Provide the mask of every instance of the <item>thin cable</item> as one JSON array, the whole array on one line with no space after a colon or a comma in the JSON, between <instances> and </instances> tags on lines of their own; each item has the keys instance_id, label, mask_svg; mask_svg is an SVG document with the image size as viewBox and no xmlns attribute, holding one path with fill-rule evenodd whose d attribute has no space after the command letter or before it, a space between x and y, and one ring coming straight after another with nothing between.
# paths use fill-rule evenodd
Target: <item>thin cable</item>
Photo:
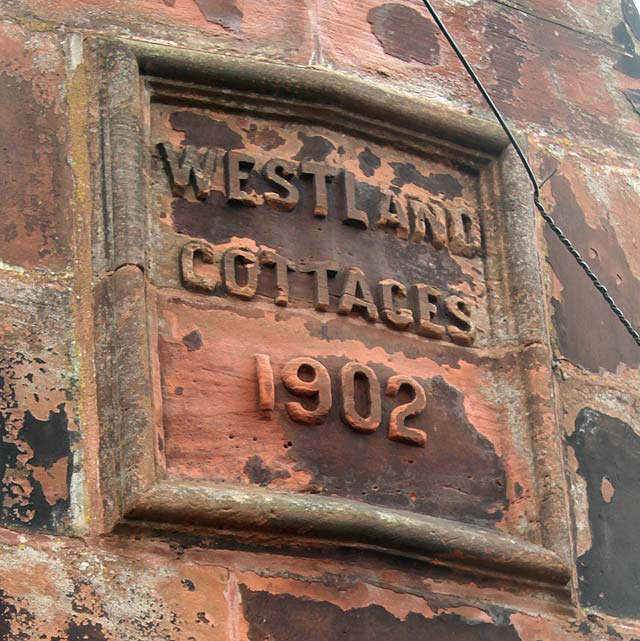
<instances>
[{"instance_id":1,"label":"thin cable","mask_svg":"<svg viewBox=\"0 0 640 641\"><path fill-rule=\"evenodd\" d=\"M538 181L528 159L495 103L452 36L447 29L439 15L431 4L430 0L422 0L435 22L494 114L520 159L527 173L533 187L534 203L539 213L546 223L567 249L590 280L639 347L640 345L640 334L633 326L611 296L607 289L580 254L539 200L541 186Z\"/></svg>"}]
</instances>

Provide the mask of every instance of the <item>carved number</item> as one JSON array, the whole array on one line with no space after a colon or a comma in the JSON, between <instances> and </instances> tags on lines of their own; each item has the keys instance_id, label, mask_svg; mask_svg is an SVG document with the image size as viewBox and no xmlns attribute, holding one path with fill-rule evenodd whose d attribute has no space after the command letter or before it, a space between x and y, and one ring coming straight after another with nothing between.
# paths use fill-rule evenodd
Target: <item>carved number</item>
<instances>
[{"instance_id":1,"label":"carved number","mask_svg":"<svg viewBox=\"0 0 640 641\"><path fill-rule=\"evenodd\" d=\"M288 414L293 421L308 425L322 424L332 408L331 380L327 369L321 362L309 357L298 357L289 361L282 369L282 381L286 389L298 396L315 400L315 409L308 409L299 402L287 402L285 406ZM341 417L344 422L355 430L365 433L372 433L380 426L382 414L381 387L375 372L367 366L356 362L348 362L342 368L340 378L342 397ZM422 430L405 425L406 419L421 413L426 408L426 395L422 386L412 377L394 374L387 382L386 395L395 399L403 387L408 387L413 395L412 401L396 406L390 413L388 435L389 439L422 447L426 446L427 434ZM275 389L270 356L258 353L255 357L258 383L259 407L267 419L275 406ZM356 404L356 387L358 378L366 386L367 416L362 415Z\"/></svg>"},{"instance_id":2,"label":"carved number","mask_svg":"<svg viewBox=\"0 0 640 641\"><path fill-rule=\"evenodd\" d=\"M282 373L282 380L285 387L297 396L312 398L317 396L317 407L312 410L306 409L300 402L287 402L285 406L288 413L292 420L305 424L320 424L329 413L332 403L331 386L330 377L326 367L316 360L308 357L299 357L291 360L284 367ZM300 375L303 370L309 375L303 379Z\"/></svg>"},{"instance_id":3,"label":"carved number","mask_svg":"<svg viewBox=\"0 0 640 641\"><path fill-rule=\"evenodd\" d=\"M408 386L413 390L414 396L413 400L408 403L401 405L393 409L390 416L389 431L389 439L411 443L425 448L426 442L426 433L422 430L405 426L404 422L408 417L416 415L423 411L426 405L426 395L423 388L412 377L397 375L391 377L388 382L386 392L388 396L395 397L397 396L402 386Z\"/></svg>"},{"instance_id":4,"label":"carved number","mask_svg":"<svg viewBox=\"0 0 640 641\"><path fill-rule=\"evenodd\" d=\"M275 406L275 390L273 374L270 357L264 354L255 354L258 382L259 404L260 409L268 418Z\"/></svg>"},{"instance_id":5,"label":"carved number","mask_svg":"<svg viewBox=\"0 0 640 641\"><path fill-rule=\"evenodd\" d=\"M341 370L341 381L343 401L342 414L343 420L354 429L363 432L371 432L377 429L381 420L381 399L379 382L375 373L370 367L354 362L348 362ZM366 418L360 414L355 404L356 376L365 377L367 384L367 391L369 402L369 414Z\"/></svg>"}]
</instances>

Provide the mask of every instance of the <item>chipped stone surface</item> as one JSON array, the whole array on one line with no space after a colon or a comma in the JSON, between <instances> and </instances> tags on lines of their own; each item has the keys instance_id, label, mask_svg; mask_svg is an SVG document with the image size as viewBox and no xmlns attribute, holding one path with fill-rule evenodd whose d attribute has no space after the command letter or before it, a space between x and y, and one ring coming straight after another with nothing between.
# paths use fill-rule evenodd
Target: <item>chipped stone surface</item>
<instances>
[{"instance_id":1,"label":"chipped stone surface","mask_svg":"<svg viewBox=\"0 0 640 641\"><path fill-rule=\"evenodd\" d=\"M0 358L0 394L2 409L0 416L0 481L2 489L1 523L18 527L48 530L66 529L70 524L70 487L77 430L74 421L76 413L74 399L76 385L68 356L72 345L68 286L64 281L60 284L47 286L25 282L19 277L3 277L0 283L0 308L2 312L2 352Z\"/></svg>"}]
</instances>

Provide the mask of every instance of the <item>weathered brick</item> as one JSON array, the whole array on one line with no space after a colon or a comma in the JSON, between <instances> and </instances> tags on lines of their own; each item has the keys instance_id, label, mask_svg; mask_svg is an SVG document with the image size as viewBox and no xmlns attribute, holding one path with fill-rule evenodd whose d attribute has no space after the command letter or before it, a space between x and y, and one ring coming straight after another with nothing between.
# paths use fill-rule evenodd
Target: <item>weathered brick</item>
<instances>
[{"instance_id":1,"label":"weathered brick","mask_svg":"<svg viewBox=\"0 0 640 641\"><path fill-rule=\"evenodd\" d=\"M52 33L32 33L14 24L0 22L0 118L3 124L0 130L0 180L2 184L2 219L0 223L0 261L29 269L36 268L58 271L65 271L71 263L71 242L72 214L69 204L73 186L67 161L68 145L65 92L65 63L60 38Z\"/></svg>"},{"instance_id":2,"label":"weathered brick","mask_svg":"<svg viewBox=\"0 0 640 641\"><path fill-rule=\"evenodd\" d=\"M0 360L1 406L0 479L2 490L2 506L0 522L23 529L48 530L64 530L70 526L71 483L77 434L75 396L77 386L72 359L73 342L69 300L69 283L65 280L49 284L18 275L1 275L0 280L0 302L2 345Z\"/></svg>"}]
</instances>

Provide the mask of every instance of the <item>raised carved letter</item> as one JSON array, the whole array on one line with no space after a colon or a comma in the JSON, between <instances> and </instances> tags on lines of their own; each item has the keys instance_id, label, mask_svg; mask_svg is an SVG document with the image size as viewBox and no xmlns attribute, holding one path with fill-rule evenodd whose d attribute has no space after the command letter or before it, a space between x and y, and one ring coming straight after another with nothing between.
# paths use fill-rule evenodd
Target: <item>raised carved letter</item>
<instances>
[{"instance_id":1,"label":"raised carved letter","mask_svg":"<svg viewBox=\"0 0 640 641\"><path fill-rule=\"evenodd\" d=\"M289 299L289 292L288 271L295 271L294 263L282 256L272 251L266 250L262 250L259 255L261 265L275 266L276 272L276 293L274 299L275 304L281 306L287 306Z\"/></svg>"},{"instance_id":2,"label":"raised carved letter","mask_svg":"<svg viewBox=\"0 0 640 641\"><path fill-rule=\"evenodd\" d=\"M446 298L444 302L446 314L457 324L453 325L447 325L447 331L453 342L460 345L467 346L471 346L475 339L475 327L471 319L471 310L467 303L460 297L454 295Z\"/></svg>"},{"instance_id":3,"label":"raised carved letter","mask_svg":"<svg viewBox=\"0 0 640 641\"><path fill-rule=\"evenodd\" d=\"M296 165L290 161L277 159L271 159L263 166L263 176L270 182L284 190L285 196L275 192L267 192L263 195L267 203L276 210L288 212L293 210L297 204L299 199L299 192L296 186L286 179L294 174Z\"/></svg>"},{"instance_id":4,"label":"raised carved letter","mask_svg":"<svg viewBox=\"0 0 640 641\"><path fill-rule=\"evenodd\" d=\"M358 268L353 267L346 271L343 283L342 292L338 306L338 313L342 315L348 315L352 311L354 307L363 311L367 320L374 323L378 318L378 311L369 288L366 282L364 273Z\"/></svg>"},{"instance_id":5,"label":"raised carved letter","mask_svg":"<svg viewBox=\"0 0 640 641\"><path fill-rule=\"evenodd\" d=\"M343 223L367 229L369 223L367 214L357 209L356 202L355 180L353 174L347 170L343 170L343 192L344 200Z\"/></svg>"},{"instance_id":6,"label":"raised carved letter","mask_svg":"<svg viewBox=\"0 0 640 641\"><path fill-rule=\"evenodd\" d=\"M409 223L407 215L398 197L392 192L385 190L381 192L380 209L379 217L377 223L378 227L387 225L395 228L395 233L398 238L405 239L409 238Z\"/></svg>"},{"instance_id":7,"label":"raised carved letter","mask_svg":"<svg viewBox=\"0 0 640 641\"><path fill-rule=\"evenodd\" d=\"M190 145L184 146L181 153L175 150L170 142L160 142L157 146L166 164L173 193L178 196L183 196L190 182L193 186L196 197L200 199L205 199L211 191L213 175L219 160L225 153L223 149L198 149Z\"/></svg>"},{"instance_id":8,"label":"raised carved letter","mask_svg":"<svg viewBox=\"0 0 640 641\"><path fill-rule=\"evenodd\" d=\"M431 322L437 312L437 302L440 296L440 292L437 288L424 284L417 284L413 286L416 306L417 333L421 335L436 339L443 339L445 332L445 328L441 325Z\"/></svg>"},{"instance_id":9,"label":"raised carved letter","mask_svg":"<svg viewBox=\"0 0 640 641\"><path fill-rule=\"evenodd\" d=\"M394 375L388 381L386 393L391 397L396 397L402 386L407 386L411 388L414 393L414 397L412 401L408 403L400 405L392 410L390 417L389 428L389 439L394 440L401 441L413 444L422 447L426 447L426 434L423 430L409 427L403 423L408 417L416 415L423 411L426 405L426 395L421 385L411 377L399 375Z\"/></svg>"},{"instance_id":10,"label":"raised carved letter","mask_svg":"<svg viewBox=\"0 0 640 641\"><path fill-rule=\"evenodd\" d=\"M468 258L473 258L477 256L481 253L481 238L479 221L475 215L467 208L463 206L448 209L448 214L449 236L449 246L451 253Z\"/></svg>"},{"instance_id":11,"label":"raised carved letter","mask_svg":"<svg viewBox=\"0 0 640 641\"><path fill-rule=\"evenodd\" d=\"M310 273L314 275L314 306L317 311L327 311L330 303L328 285L328 278L336 275L339 271L336 263L332 261L327 261L323 262L319 262L303 263L299 265L299 271L305 273Z\"/></svg>"},{"instance_id":12,"label":"raised carved letter","mask_svg":"<svg viewBox=\"0 0 640 641\"><path fill-rule=\"evenodd\" d=\"M310 162L302 162L300 172L302 176L312 176L314 185L315 197L314 216L325 218L328 214L328 203L326 183L332 181L336 174L336 170L333 166Z\"/></svg>"},{"instance_id":13,"label":"raised carved letter","mask_svg":"<svg viewBox=\"0 0 640 641\"><path fill-rule=\"evenodd\" d=\"M255 255L249 250L242 248L231 248L225 254L223 260L225 286L228 293L243 299L247 300L251 299L255 295L257 288L259 266ZM242 285L239 284L236 273L238 264L244 267L246 274L246 284Z\"/></svg>"},{"instance_id":14,"label":"raised carved letter","mask_svg":"<svg viewBox=\"0 0 640 641\"><path fill-rule=\"evenodd\" d=\"M441 249L445 246L447 239L447 219L446 212L443 204L432 199L428 204L424 204L420 200L413 198L408 199L409 209L413 217L414 227L412 235L412 240L417 243L421 242L426 238L432 244L435 249Z\"/></svg>"},{"instance_id":15,"label":"raised carved letter","mask_svg":"<svg viewBox=\"0 0 640 641\"><path fill-rule=\"evenodd\" d=\"M407 288L401 283L392 279L386 279L378 283L378 294L380 302L380 312L382 319L395 329L404 330L408 328L414 321L412 310L405 308L400 308L396 309L394 303L394 295L403 298L407 298Z\"/></svg>"},{"instance_id":16,"label":"raised carved letter","mask_svg":"<svg viewBox=\"0 0 640 641\"><path fill-rule=\"evenodd\" d=\"M256 368L258 383L258 388L259 408L264 414L264 418L269 418L275 406L275 387L274 383L273 372L269 355L261 354L255 354L256 364Z\"/></svg>"},{"instance_id":17,"label":"raised carved letter","mask_svg":"<svg viewBox=\"0 0 640 641\"><path fill-rule=\"evenodd\" d=\"M218 282L212 278L203 276L196 274L194 266L195 256L199 255L204 263L210 264L214 264L215 256L213 248L202 242L191 241L184 245L182 249L180 259L182 282L186 287L201 290L207 292L213 292Z\"/></svg>"},{"instance_id":18,"label":"raised carved letter","mask_svg":"<svg viewBox=\"0 0 640 641\"><path fill-rule=\"evenodd\" d=\"M249 207L253 207L257 206L259 202L259 198L257 194L253 192L249 193L245 192L242 188L250 176L251 170L255 164L255 159L247 154L235 151L228 151L226 157L226 168L227 198L230 203L237 203Z\"/></svg>"},{"instance_id":19,"label":"raised carved letter","mask_svg":"<svg viewBox=\"0 0 640 641\"><path fill-rule=\"evenodd\" d=\"M302 397L309 398L317 397L317 407L312 410L306 409L300 402L287 402L285 406L291 419L301 424L321 424L331 409L332 401L330 377L326 367L316 360L309 357L300 357L293 359L286 364L282 371L282 380L285 387L294 394ZM300 377L302 372L304 378Z\"/></svg>"},{"instance_id":20,"label":"raised carved letter","mask_svg":"<svg viewBox=\"0 0 640 641\"><path fill-rule=\"evenodd\" d=\"M365 365L354 362L349 362L341 369L341 383L343 399L342 414L343 420L354 429L363 432L372 432L379 427L381 419L381 398L379 381L374 371ZM356 378L365 379L367 388L368 402L368 416L361 415L356 406Z\"/></svg>"}]
</instances>

